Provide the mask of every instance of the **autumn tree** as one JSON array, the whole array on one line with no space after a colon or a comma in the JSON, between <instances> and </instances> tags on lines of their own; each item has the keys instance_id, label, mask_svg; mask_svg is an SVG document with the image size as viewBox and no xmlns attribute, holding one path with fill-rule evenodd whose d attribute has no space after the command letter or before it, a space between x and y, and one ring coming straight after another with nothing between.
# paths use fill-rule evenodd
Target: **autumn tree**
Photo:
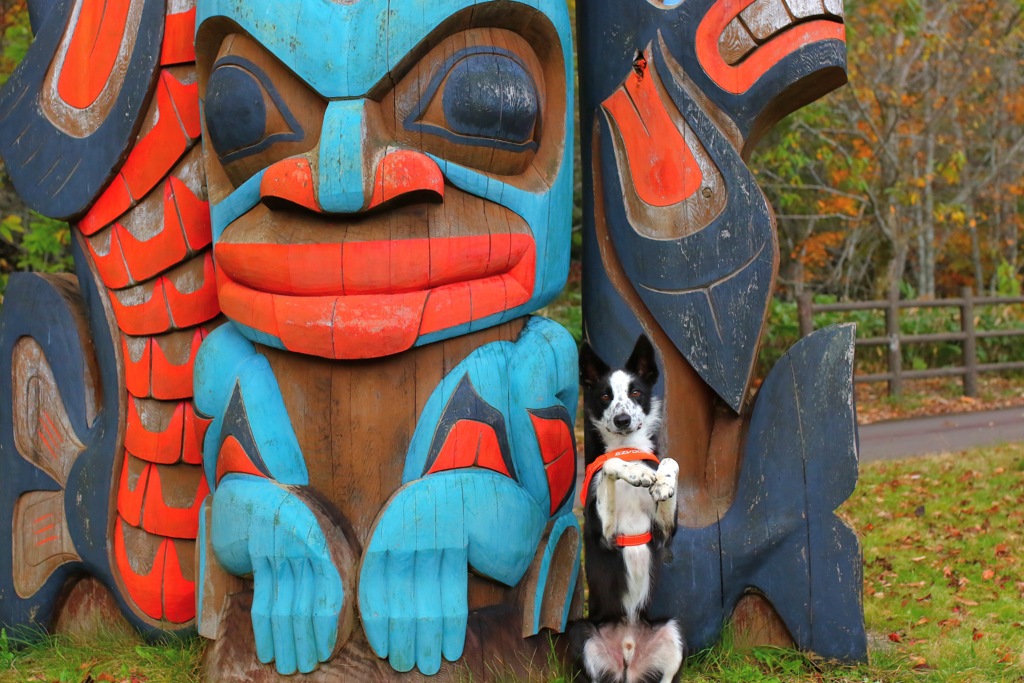
<instances>
[{"instance_id":1,"label":"autumn tree","mask_svg":"<svg viewBox=\"0 0 1024 683\"><path fill-rule=\"evenodd\" d=\"M906 282L924 297L950 293L965 284L981 289L994 288L1001 263L1014 278L1021 268L1022 180L1024 173L1024 51L1021 0L965 0L957 4L936 0L850 0L846 5L850 83L825 100L798 113L777 131L753 162L779 215L780 245L783 253L782 282L796 291L808 286L849 298L877 297Z\"/></svg>"}]
</instances>

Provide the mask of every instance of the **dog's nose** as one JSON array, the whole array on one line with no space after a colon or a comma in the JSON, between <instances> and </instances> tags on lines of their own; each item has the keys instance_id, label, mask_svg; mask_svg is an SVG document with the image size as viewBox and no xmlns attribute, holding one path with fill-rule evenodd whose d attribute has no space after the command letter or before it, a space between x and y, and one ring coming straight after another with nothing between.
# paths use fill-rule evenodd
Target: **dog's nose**
<instances>
[{"instance_id":1,"label":"dog's nose","mask_svg":"<svg viewBox=\"0 0 1024 683\"><path fill-rule=\"evenodd\" d=\"M613 419L613 422L616 427L620 429L623 429L629 426L631 422L631 417L627 414L624 413L616 415Z\"/></svg>"}]
</instances>

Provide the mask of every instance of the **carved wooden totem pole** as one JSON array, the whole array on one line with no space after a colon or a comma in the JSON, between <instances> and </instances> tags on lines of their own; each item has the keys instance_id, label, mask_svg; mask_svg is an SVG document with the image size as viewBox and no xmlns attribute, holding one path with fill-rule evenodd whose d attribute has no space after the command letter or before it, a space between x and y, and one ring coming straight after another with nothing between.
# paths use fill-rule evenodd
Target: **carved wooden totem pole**
<instances>
[{"instance_id":1,"label":"carved wooden totem pole","mask_svg":"<svg viewBox=\"0 0 1024 683\"><path fill-rule=\"evenodd\" d=\"M658 568L652 602L658 617L679 619L691 651L713 644L730 618L740 641L791 643L827 657L853 661L867 656L861 604L860 554L856 536L833 512L852 493L857 477L857 439L852 391L853 327L823 329L793 347L751 397L751 376L777 269L778 251L773 214L745 161L759 138L781 117L845 83L845 34L839 0L587 0L578 6L581 92L581 135L585 176L584 311L586 334L596 351L611 363L624 361L641 329L655 341L663 368L664 425L660 452L679 461L679 522L669 561Z\"/></svg>"},{"instance_id":2,"label":"carved wooden totem pole","mask_svg":"<svg viewBox=\"0 0 1024 683\"><path fill-rule=\"evenodd\" d=\"M109 592L130 622L151 633L195 629L213 640L205 662L210 681L270 680L300 671L317 680L388 680L467 669L478 679L544 665L540 629L561 630L578 605L579 529L571 510L575 474L576 348L567 331L530 313L550 301L564 284L568 268L572 181L572 45L565 0L403 2L384 0L38 0L31 3L35 42L0 97L0 150L17 190L35 210L74 222L76 276L13 276L0 319L0 519L11 520L11 542L0 545L0 624L47 627Z\"/></svg>"}]
</instances>

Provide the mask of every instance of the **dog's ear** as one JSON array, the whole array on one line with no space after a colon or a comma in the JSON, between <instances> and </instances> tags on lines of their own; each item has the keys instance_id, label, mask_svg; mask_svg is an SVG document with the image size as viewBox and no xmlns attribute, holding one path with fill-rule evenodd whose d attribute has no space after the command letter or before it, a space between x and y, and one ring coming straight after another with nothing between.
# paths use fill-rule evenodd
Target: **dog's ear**
<instances>
[{"instance_id":1,"label":"dog's ear","mask_svg":"<svg viewBox=\"0 0 1024 683\"><path fill-rule=\"evenodd\" d=\"M596 353L587 342L583 342L581 347L579 356L580 382L584 387L589 388L595 385L609 370L609 366L601 360Z\"/></svg>"},{"instance_id":2,"label":"dog's ear","mask_svg":"<svg viewBox=\"0 0 1024 683\"><path fill-rule=\"evenodd\" d=\"M645 334L641 334L637 341L625 367L630 372L635 374L648 384L652 385L657 381L659 374L655 353L652 343Z\"/></svg>"}]
</instances>

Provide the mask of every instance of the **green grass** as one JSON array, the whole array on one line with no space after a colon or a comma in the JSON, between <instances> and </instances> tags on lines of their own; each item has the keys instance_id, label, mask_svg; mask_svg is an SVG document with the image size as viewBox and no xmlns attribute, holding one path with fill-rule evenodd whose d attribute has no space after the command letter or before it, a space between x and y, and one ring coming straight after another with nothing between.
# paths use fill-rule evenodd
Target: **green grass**
<instances>
[{"instance_id":1,"label":"green grass","mask_svg":"<svg viewBox=\"0 0 1024 683\"><path fill-rule=\"evenodd\" d=\"M685 682L761 683L976 682L1024 681L1024 570L1020 554L1024 549L1024 443L942 456L864 465L857 491L839 511L860 533L864 557L864 608L869 637L870 663L851 667L837 666L797 652L775 648L740 651L730 645L728 634L721 645L693 656L687 661L681 680ZM147 645L135 634L111 633L89 642L59 636L21 649L0 637L0 683L28 681L198 682L202 644L197 640L171 645ZM568 677L552 674L551 683L568 683Z\"/></svg>"},{"instance_id":2,"label":"green grass","mask_svg":"<svg viewBox=\"0 0 1024 683\"><path fill-rule=\"evenodd\" d=\"M203 645L199 638L164 644L148 644L136 633L123 630L112 630L89 638L66 636L51 636L42 641L21 647L5 632L0 635L0 682L9 683L31 681L69 683L191 683L200 681L200 663Z\"/></svg>"}]
</instances>

